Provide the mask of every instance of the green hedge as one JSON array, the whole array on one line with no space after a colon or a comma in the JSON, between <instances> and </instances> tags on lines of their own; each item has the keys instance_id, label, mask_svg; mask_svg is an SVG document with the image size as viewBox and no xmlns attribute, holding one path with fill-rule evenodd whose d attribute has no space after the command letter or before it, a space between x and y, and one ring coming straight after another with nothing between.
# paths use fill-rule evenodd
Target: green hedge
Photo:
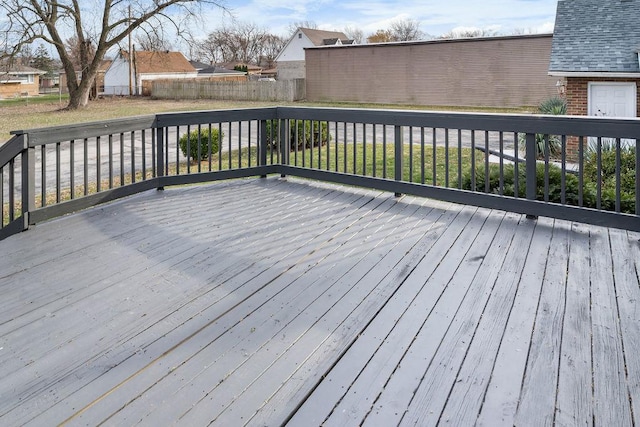
<instances>
[{"instance_id":1,"label":"green hedge","mask_svg":"<svg viewBox=\"0 0 640 427\"><path fill-rule=\"evenodd\" d=\"M214 154L218 152L219 143L222 137L225 137L223 132L220 136L218 129L211 129L211 132L207 126L199 131L196 129L187 134L188 133L183 134L179 140L179 146L185 158L189 154L189 161L199 161L206 160L209 155L209 143L211 143L211 153ZM200 147L200 155L198 159L198 143ZM187 151L187 147L189 147L189 153Z\"/></svg>"},{"instance_id":2,"label":"green hedge","mask_svg":"<svg viewBox=\"0 0 640 427\"><path fill-rule=\"evenodd\" d=\"M635 154L633 149L626 149L622 151L621 162L621 211L627 213L635 213ZM602 182L601 209L615 211L616 188L615 167L615 152L604 151L602 157ZM583 184L583 207L597 208L597 158L595 153L591 153L585 159ZM561 203L561 184L562 171L560 167L549 164L549 202ZM575 174L567 173L565 177L565 186L566 204L578 206L579 196L579 180ZM507 196L515 196L515 169L513 165L505 165L503 194ZM489 192L499 195L500 185L500 166L492 163L489 167ZM545 164L538 163L536 169L536 200L544 200L545 176ZM485 192L485 165L477 165L475 175L475 191ZM522 198L526 197L526 165L521 164L518 171L518 196ZM463 189L472 190L470 170L466 170L463 177Z\"/></svg>"},{"instance_id":3,"label":"green hedge","mask_svg":"<svg viewBox=\"0 0 640 427\"><path fill-rule=\"evenodd\" d=\"M331 140L327 122L323 122L306 120L295 120L291 119L289 122L289 135L290 151L296 149L301 150L305 148L311 148L312 146L325 145ZM279 120L269 120L267 123L267 139L268 145L272 148L277 148L279 141Z\"/></svg>"}]
</instances>

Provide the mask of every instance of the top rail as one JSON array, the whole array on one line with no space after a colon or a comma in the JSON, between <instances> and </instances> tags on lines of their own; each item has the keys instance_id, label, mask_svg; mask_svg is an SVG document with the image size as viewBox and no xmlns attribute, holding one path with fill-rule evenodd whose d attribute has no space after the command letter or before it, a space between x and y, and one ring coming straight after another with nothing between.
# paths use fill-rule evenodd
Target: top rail
<instances>
[{"instance_id":1,"label":"top rail","mask_svg":"<svg viewBox=\"0 0 640 427\"><path fill-rule=\"evenodd\" d=\"M163 186L269 174L291 175L412 194L536 215L543 215L640 231L640 118L591 117L300 107L270 107L241 109L167 113L13 132L13 138L0 147L0 239L46 219L113 199Z\"/></svg>"}]
</instances>

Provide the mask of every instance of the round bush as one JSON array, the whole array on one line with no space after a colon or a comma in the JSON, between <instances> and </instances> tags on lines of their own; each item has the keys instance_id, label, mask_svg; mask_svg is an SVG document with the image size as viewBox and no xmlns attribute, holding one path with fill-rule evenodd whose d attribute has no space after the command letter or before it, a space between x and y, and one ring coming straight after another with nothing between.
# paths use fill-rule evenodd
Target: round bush
<instances>
[{"instance_id":1,"label":"round bush","mask_svg":"<svg viewBox=\"0 0 640 427\"><path fill-rule=\"evenodd\" d=\"M220 136L218 129L211 129L207 128L202 128L198 131L197 129L188 133L183 134L179 140L179 146L184 156L189 158L189 161L200 161L208 159L210 153L217 153L219 145L220 139L225 136L223 132Z\"/></svg>"}]
</instances>

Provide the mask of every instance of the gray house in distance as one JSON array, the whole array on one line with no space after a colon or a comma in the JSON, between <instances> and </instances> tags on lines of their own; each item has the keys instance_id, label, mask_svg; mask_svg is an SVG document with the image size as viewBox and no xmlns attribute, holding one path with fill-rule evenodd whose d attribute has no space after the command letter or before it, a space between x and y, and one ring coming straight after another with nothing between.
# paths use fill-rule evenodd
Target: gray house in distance
<instances>
[{"instance_id":1,"label":"gray house in distance","mask_svg":"<svg viewBox=\"0 0 640 427\"><path fill-rule=\"evenodd\" d=\"M559 0L558 5L550 61L549 74L559 78L559 87L566 84L566 95L569 114L617 117L640 117L640 61L638 55L640 48L640 0Z\"/></svg>"}]
</instances>

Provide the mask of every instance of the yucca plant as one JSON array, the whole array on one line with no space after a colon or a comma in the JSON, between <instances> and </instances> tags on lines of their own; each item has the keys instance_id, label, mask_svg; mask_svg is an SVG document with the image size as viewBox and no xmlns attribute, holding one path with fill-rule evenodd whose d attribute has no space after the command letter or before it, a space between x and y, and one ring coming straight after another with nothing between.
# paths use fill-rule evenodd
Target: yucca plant
<instances>
[{"instance_id":1,"label":"yucca plant","mask_svg":"<svg viewBox=\"0 0 640 427\"><path fill-rule=\"evenodd\" d=\"M561 140L559 136L555 135L549 135L545 140L545 135L541 134L536 134L535 136L536 158L541 159L545 158L545 150L548 143L549 151L549 156L553 158L557 158L561 156ZM541 114L556 115L566 115L567 109L567 104L565 99L558 97L553 97L547 99L538 105L538 111ZM526 151L525 144L526 134L518 134L519 144L521 151Z\"/></svg>"}]
</instances>

